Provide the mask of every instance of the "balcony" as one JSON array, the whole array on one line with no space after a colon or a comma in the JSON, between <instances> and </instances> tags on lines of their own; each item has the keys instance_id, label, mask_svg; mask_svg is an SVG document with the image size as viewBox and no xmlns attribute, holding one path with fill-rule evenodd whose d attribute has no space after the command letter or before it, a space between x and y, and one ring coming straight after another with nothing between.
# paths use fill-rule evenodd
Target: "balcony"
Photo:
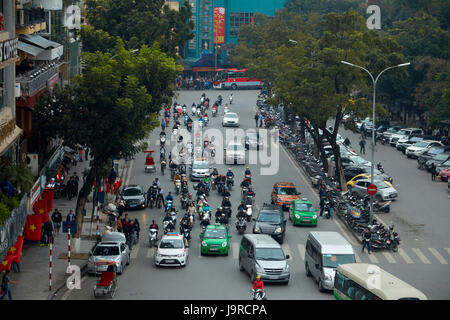
<instances>
[{"instance_id":1,"label":"balcony","mask_svg":"<svg viewBox=\"0 0 450 320\"><path fill-rule=\"evenodd\" d=\"M49 85L49 81L58 73L58 63L52 62L41 67L30 70L25 73L16 75L16 82L20 83L21 95L23 97L30 97L37 92L45 88Z\"/></svg>"},{"instance_id":2,"label":"balcony","mask_svg":"<svg viewBox=\"0 0 450 320\"><path fill-rule=\"evenodd\" d=\"M37 32L46 30L46 18L44 9L38 8L32 8L28 9L20 9L16 10L16 34L32 34Z\"/></svg>"}]
</instances>

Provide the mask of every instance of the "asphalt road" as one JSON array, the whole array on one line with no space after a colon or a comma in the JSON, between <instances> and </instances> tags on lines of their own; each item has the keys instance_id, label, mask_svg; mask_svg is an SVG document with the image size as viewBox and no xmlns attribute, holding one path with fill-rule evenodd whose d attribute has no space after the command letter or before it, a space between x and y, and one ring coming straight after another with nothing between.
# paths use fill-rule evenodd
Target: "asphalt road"
<instances>
[{"instance_id":1,"label":"asphalt road","mask_svg":"<svg viewBox=\"0 0 450 320\"><path fill-rule=\"evenodd\" d=\"M391 164L388 157L400 162L401 158L397 152L387 147L379 146L380 158L387 172L393 176L395 184L399 184L400 198L393 206L391 212L380 218L387 223L394 221L404 241L398 253L379 252L369 255L360 252L361 246L337 219L332 220L320 219L317 227L294 227L288 219L285 242L282 247L290 257L291 278L288 285L278 284L266 284L267 298L272 299L307 299L328 300L333 299L332 293L320 293L315 282L304 274L304 247L308 232L312 230L340 232L351 242L357 254L357 261L375 263L421 290L431 299L449 299L450 272L447 263L450 259L449 237L444 231L448 226L448 197L444 203L439 200L430 204L429 199L439 198L439 187L423 177L424 173L418 171L411 160ZM140 243L133 248L131 263L119 277L117 294L113 299L174 299L213 300L250 299L249 290L251 286L249 276L238 269L237 251L241 236L236 232L233 219L231 224L232 236L229 256L200 256L199 226L197 220L194 228L187 266L183 268L155 268L153 257L154 248L149 249L147 231L152 218L162 227L163 209L147 209L138 211L127 211L131 219L137 217L141 224ZM318 205L317 194L285 151L280 147L279 156L273 155L279 165L279 169L270 175L259 173L262 167L268 168L269 164L250 164L257 207L270 200L270 194L274 181L292 181L303 195ZM163 176L159 173L144 173L145 154L138 154L132 164L131 174L125 183L142 185L146 190L156 176L160 177L164 191L175 191L168 172ZM239 114L242 129L254 128L254 117L257 91L234 91L235 100L230 110ZM97 277L83 277L81 290L68 291L60 296L61 299L77 300L94 299L93 288ZM176 101L187 105L189 111L191 103L200 99L201 91L180 91ZM221 174L230 166L237 177L236 182L240 182L245 166L217 164L217 168ZM240 187L234 186L231 197L234 215L240 199ZM224 132L221 126L222 110L218 110L220 116L210 119L210 124L206 129L219 129ZM206 92L212 103L220 92L224 98L224 103L228 101L229 92L212 90ZM214 212L222 199L213 191L208 199ZM151 135L151 146L160 149L154 143L159 137L160 130L156 129ZM353 145L357 145L356 137L348 133ZM412 185L408 179L414 179L421 187ZM175 206L180 209L179 201L176 197ZM189 181L189 188L193 192L193 183ZM251 232L252 222L246 232ZM405 162L410 166L410 171L406 167ZM423 213L416 210L424 208ZM436 251L441 258L435 257Z\"/></svg>"}]
</instances>

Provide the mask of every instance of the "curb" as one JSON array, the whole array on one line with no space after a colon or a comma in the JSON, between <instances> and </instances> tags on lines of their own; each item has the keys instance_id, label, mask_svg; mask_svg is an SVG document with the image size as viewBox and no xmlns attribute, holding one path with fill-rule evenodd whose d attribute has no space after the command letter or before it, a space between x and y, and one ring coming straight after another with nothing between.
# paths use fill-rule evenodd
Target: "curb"
<instances>
[{"instance_id":1,"label":"curb","mask_svg":"<svg viewBox=\"0 0 450 320\"><path fill-rule=\"evenodd\" d=\"M47 296L46 300L53 300L57 295L59 291L66 287L66 282L60 284L56 289ZM84 277L87 272L87 262L83 263L80 268L81 273L81 277ZM66 280L67 282L67 279Z\"/></svg>"}]
</instances>

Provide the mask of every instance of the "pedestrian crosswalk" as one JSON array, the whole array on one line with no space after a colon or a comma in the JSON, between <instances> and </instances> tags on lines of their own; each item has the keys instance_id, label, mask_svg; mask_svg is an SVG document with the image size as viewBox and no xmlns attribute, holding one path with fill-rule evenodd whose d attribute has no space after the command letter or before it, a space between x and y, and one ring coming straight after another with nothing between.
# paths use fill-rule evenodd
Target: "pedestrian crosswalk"
<instances>
[{"instance_id":1,"label":"pedestrian crosswalk","mask_svg":"<svg viewBox=\"0 0 450 320\"><path fill-rule=\"evenodd\" d=\"M407 264L411 265L418 264L424 264L428 265L433 264L447 265L450 260L450 248L443 248L439 249L433 248L399 248L398 252L384 251L378 251L372 252L369 256L366 251L360 253L360 249L355 247L355 256L356 262L361 262L377 264L383 263L396 264ZM305 258L305 244L290 244L286 242L281 245L281 246L285 254L290 256L289 257L288 261L296 262L298 261L303 262ZM155 247L151 248L148 247L148 243L143 243L134 246L130 255L131 259L136 259L139 255L143 255L147 258L152 258L156 249ZM234 259L238 259L240 242L231 242L229 255ZM191 247L191 250L197 251L194 243ZM197 257L201 257L199 251ZM141 249L144 253L139 253Z\"/></svg>"}]
</instances>

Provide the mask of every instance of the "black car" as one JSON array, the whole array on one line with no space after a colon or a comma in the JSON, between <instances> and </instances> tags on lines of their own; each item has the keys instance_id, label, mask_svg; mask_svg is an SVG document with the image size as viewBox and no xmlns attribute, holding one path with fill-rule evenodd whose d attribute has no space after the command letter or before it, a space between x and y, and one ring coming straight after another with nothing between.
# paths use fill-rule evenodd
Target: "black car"
<instances>
[{"instance_id":1,"label":"black car","mask_svg":"<svg viewBox=\"0 0 450 320\"><path fill-rule=\"evenodd\" d=\"M281 244L283 243L285 234L286 226L286 220L282 209L280 206L268 204L264 204L258 214L257 218L252 218L255 223L253 229L253 233L258 234L266 234L272 236L275 240Z\"/></svg>"},{"instance_id":2,"label":"black car","mask_svg":"<svg viewBox=\"0 0 450 320\"><path fill-rule=\"evenodd\" d=\"M125 186L121 194L121 199L124 200L125 204L125 209L140 209L145 208L146 203L145 202L145 194L142 187L138 185L129 185Z\"/></svg>"},{"instance_id":3,"label":"black car","mask_svg":"<svg viewBox=\"0 0 450 320\"><path fill-rule=\"evenodd\" d=\"M371 174L371 167L365 166L353 166L352 165L344 167L344 176L347 182L348 181L350 180L357 175L362 174ZM379 175L383 177L383 180L390 182L392 184L393 180L392 177L386 174L381 173L380 171L375 168L374 169L374 173L375 175Z\"/></svg>"},{"instance_id":4,"label":"black car","mask_svg":"<svg viewBox=\"0 0 450 320\"><path fill-rule=\"evenodd\" d=\"M423 169L425 165L426 162L431 159L438 154L445 152L449 152L450 151L450 147L448 146L437 146L439 147L434 147L429 150L418 157L417 161L418 163L418 167L419 169Z\"/></svg>"},{"instance_id":5,"label":"black car","mask_svg":"<svg viewBox=\"0 0 450 320\"><path fill-rule=\"evenodd\" d=\"M435 167L437 167L445 162L450 159L450 151L446 151L436 155L432 158L427 161L426 162L424 166L425 168L428 172L431 172L431 167L433 163Z\"/></svg>"}]
</instances>

